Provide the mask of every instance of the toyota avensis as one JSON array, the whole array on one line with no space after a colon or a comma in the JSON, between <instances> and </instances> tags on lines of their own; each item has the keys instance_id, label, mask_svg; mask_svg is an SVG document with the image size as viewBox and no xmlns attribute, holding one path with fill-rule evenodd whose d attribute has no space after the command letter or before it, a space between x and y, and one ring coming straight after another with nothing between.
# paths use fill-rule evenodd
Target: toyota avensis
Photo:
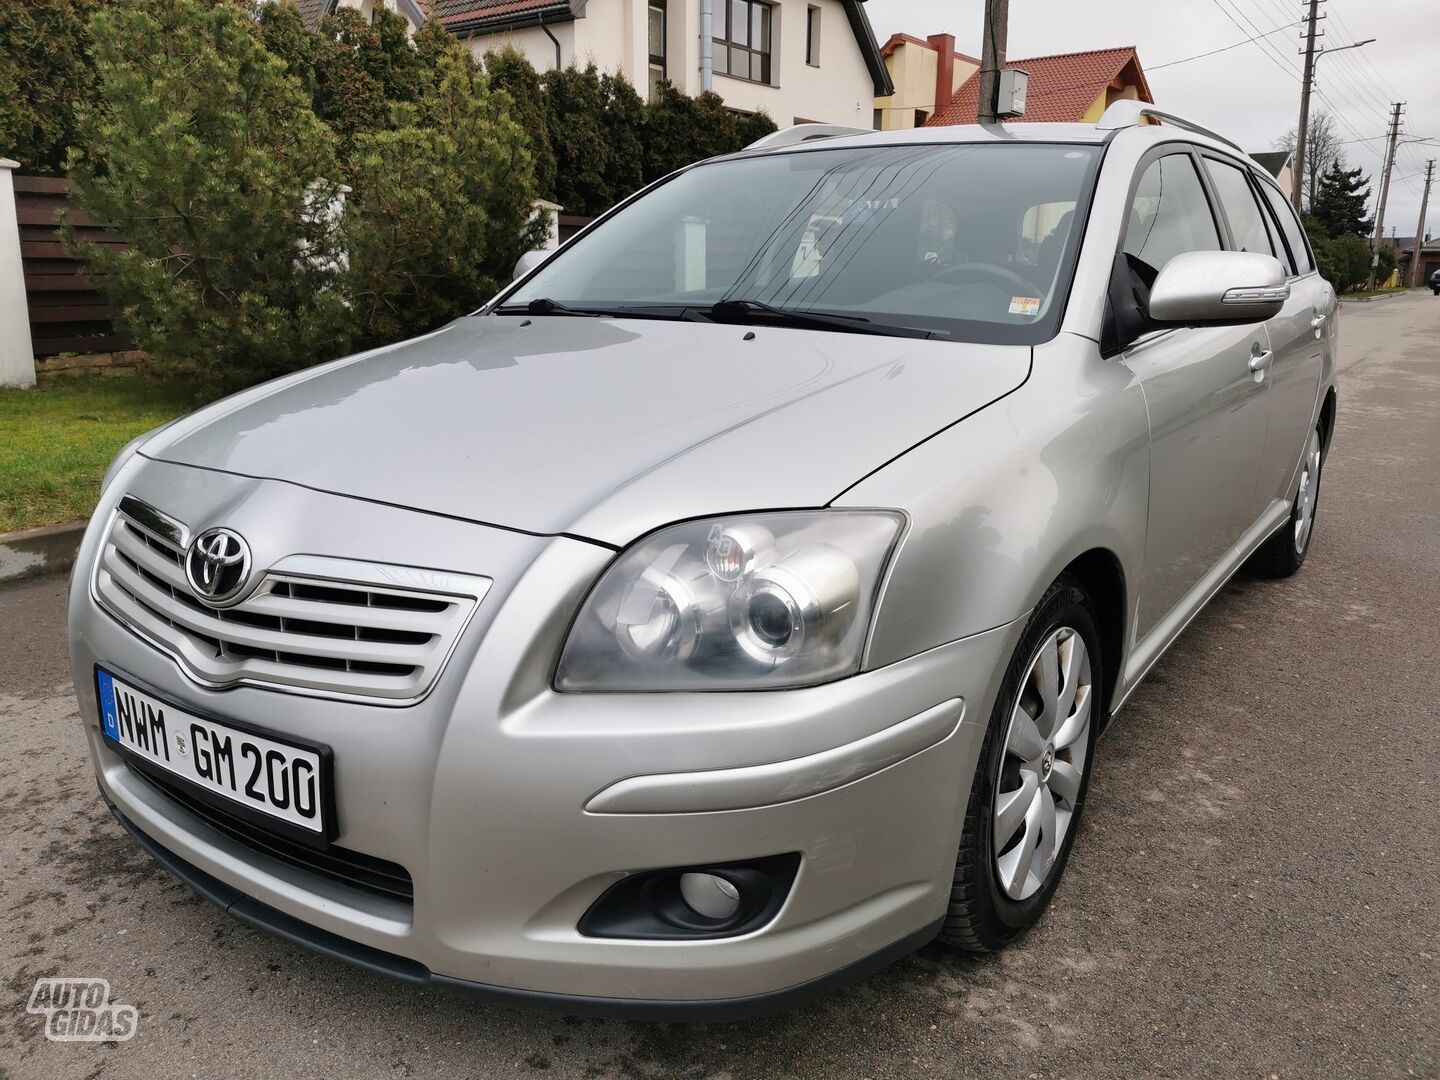
<instances>
[{"instance_id":1,"label":"toyota avensis","mask_svg":"<svg viewBox=\"0 0 1440 1080\"><path fill-rule=\"evenodd\" d=\"M80 713L104 798L132 837L175 874L238 918L323 953L405 980L582 1012L677 1018L743 1017L866 972L936 937L965 951L997 950L1033 924L1053 898L1075 840L1102 729L1186 625L1242 564L1286 576L1305 560L1334 419L1335 302L1282 191L1235 146L1186 121L1125 101L1098 123L860 133L813 126L778 132L742 153L688 167L623 203L475 313L420 338L306 370L222 401L131 443L111 467L75 573L68 614Z\"/></svg>"}]
</instances>

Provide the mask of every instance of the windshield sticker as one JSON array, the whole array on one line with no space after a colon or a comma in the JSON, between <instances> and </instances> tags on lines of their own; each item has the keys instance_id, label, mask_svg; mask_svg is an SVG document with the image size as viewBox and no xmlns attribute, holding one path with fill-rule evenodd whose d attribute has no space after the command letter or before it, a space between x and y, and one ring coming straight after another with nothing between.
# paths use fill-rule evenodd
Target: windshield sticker
<instances>
[{"instance_id":1,"label":"windshield sticker","mask_svg":"<svg viewBox=\"0 0 1440 1080\"><path fill-rule=\"evenodd\" d=\"M1041 303L1041 297L1011 296L1008 311L1010 315L1038 315Z\"/></svg>"}]
</instances>

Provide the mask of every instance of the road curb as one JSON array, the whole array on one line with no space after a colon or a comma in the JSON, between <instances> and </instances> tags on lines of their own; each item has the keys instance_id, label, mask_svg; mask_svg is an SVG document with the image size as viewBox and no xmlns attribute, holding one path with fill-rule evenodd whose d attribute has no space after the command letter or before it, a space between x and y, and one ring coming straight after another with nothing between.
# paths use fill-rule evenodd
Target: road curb
<instances>
[{"instance_id":1,"label":"road curb","mask_svg":"<svg viewBox=\"0 0 1440 1080\"><path fill-rule=\"evenodd\" d=\"M1406 288L1405 290L1377 296L1348 298L1342 295L1339 299L1341 303L1346 304L1371 303L1386 301L1417 292L1416 288Z\"/></svg>"},{"instance_id":2,"label":"road curb","mask_svg":"<svg viewBox=\"0 0 1440 1080\"><path fill-rule=\"evenodd\" d=\"M46 574L65 572L73 565L87 522L77 522L0 534L0 584Z\"/></svg>"}]
</instances>

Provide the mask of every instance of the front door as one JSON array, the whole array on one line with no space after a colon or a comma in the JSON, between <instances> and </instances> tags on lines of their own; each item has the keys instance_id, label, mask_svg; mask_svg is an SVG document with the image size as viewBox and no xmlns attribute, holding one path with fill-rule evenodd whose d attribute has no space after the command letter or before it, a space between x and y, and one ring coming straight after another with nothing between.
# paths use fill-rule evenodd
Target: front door
<instances>
[{"instance_id":1,"label":"front door","mask_svg":"<svg viewBox=\"0 0 1440 1080\"><path fill-rule=\"evenodd\" d=\"M1251 326L1171 330L1136 343L1122 358L1141 381L1148 409L1151 434L1150 508L1145 562L1140 591L1139 633L1143 635L1171 610L1224 555L1259 516L1264 506L1256 487L1267 434L1267 382L1251 373L1250 360L1270 347L1263 323Z\"/></svg>"}]
</instances>

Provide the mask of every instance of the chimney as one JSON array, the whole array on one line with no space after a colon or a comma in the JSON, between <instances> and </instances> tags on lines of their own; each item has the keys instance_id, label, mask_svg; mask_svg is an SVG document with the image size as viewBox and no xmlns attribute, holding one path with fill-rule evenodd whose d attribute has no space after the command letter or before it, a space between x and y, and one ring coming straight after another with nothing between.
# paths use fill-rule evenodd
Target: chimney
<instances>
[{"instance_id":1,"label":"chimney","mask_svg":"<svg viewBox=\"0 0 1440 1080\"><path fill-rule=\"evenodd\" d=\"M937 70L934 106L931 111L932 116L949 104L954 95L953 76L955 52L955 37L950 34L932 34L927 37L927 44L937 51Z\"/></svg>"}]
</instances>

